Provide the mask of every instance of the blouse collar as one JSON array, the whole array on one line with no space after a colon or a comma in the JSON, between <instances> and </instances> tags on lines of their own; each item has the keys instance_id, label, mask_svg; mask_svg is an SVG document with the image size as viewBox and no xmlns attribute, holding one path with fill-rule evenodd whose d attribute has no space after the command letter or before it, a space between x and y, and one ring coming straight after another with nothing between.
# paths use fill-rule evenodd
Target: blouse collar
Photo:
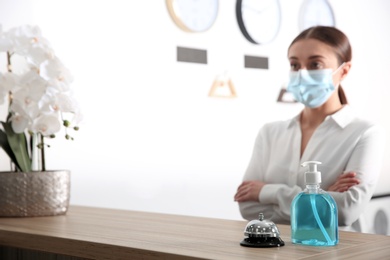
<instances>
[{"instance_id":1,"label":"blouse collar","mask_svg":"<svg viewBox=\"0 0 390 260\"><path fill-rule=\"evenodd\" d=\"M328 120L332 120L342 128L345 128L348 124L352 122L352 121L355 117L352 108L348 105L344 105L342 108L335 113L326 117L324 121ZM299 123L300 116L302 112L300 112L300 113L291 119L288 125L288 129L294 125Z\"/></svg>"}]
</instances>

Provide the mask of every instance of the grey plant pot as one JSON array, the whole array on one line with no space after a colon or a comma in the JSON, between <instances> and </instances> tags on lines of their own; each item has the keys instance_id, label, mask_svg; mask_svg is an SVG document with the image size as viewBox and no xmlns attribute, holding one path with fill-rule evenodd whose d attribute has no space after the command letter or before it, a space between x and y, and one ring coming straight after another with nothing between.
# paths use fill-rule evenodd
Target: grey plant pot
<instances>
[{"instance_id":1,"label":"grey plant pot","mask_svg":"<svg viewBox=\"0 0 390 260\"><path fill-rule=\"evenodd\" d=\"M0 217L27 217L50 216L66 214L69 206L70 196L70 171L66 170L60 170L56 171L44 171L22 172L0 172Z\"/></svg>"}]
</instances>

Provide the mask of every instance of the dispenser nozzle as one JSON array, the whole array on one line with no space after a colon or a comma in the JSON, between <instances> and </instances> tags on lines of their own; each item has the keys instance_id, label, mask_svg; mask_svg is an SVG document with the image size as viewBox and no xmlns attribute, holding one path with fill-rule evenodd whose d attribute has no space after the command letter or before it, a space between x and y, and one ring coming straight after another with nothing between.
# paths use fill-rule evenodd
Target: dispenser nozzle
<instances>
[{"instance_id":1,"label":"dispenser nozzle","mask_svg":"<svg viewBox=\"0 0 390 260\"><path fill-rule=\"evenodd\" d=\"M307 172L317 172L317 165L322 164L321 162L317 161L307 161L301 164L302 168L303 167L309 166L309 171Z\"/></svg>"},{"instance_id":2,"label":"dispenser nozzle","mask_svg":"<svg viewBox=\"0 0 390 260\"><path fill-rule=\"evenodd\" d=\"M317 161L307 161L301 164L302 168L303 167L309 166L309 170L306 172L305 173L305 183L308 184L317 184L321 183L321 173L317 171L317 165L321 164L321 162Z\"/></svg>"}]
</instances>

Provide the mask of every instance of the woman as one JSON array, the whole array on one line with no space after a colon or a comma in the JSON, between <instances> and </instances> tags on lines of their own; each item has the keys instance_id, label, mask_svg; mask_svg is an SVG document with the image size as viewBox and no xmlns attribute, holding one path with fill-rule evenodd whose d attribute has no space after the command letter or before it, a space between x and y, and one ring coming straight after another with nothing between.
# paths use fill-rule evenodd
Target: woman
<instances>
[{"instance_id":1,"label":"woman","mask_svg":"<svg viewBox=\"0 0 390 260\"><path fill-rule=\"evenodd\" d=\"M306 161L320 161L319 170L322 174L321 188L329 192L338 204L339 226L350 226L357 221L373 194L380 173L384 149L384 130L379 126L355 116L347 100L340 83L350 72L352 53L348 38L340 31L334 27L316 26L304 31L294 39L288 50L288 57L291 67L290 78L287 91L292 93L295 99L305 105L300 114L290 120L266 124L261 129L256 139L252 157L241 184L238 188L234 198L239 204L240 212L246 220L256 219L260 212L264 213L265 217L277 223L290 224L290 205L294 197L305 188L304 174L306 170L299 165Z\"/></svg>"}]
</instances>

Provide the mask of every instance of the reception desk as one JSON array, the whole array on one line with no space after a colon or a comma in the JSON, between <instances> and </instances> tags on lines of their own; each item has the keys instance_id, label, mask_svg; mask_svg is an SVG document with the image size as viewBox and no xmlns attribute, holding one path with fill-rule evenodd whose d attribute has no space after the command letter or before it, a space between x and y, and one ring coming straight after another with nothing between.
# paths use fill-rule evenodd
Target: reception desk
<instances>
[{"instance_id":1,"label":"reception desk","mask_svg":"<svg viewBox=\"0 0 390 260\"><path fill-rule=\"evenodd\" d=\"M390 237L386 236L346 232L340 232L340 244L333 247L316 247L295 245L290 242L290 227L285 225L278 225L282 238L285 242L285 246L278 248L251 248L239 246L247 221L239 221L163 214L76 206L75 206L71 206L67 214L62 216L29 218L0 218L0 259L174 259L289 259L390 259Z\"/></svg>"}]
</instances>

